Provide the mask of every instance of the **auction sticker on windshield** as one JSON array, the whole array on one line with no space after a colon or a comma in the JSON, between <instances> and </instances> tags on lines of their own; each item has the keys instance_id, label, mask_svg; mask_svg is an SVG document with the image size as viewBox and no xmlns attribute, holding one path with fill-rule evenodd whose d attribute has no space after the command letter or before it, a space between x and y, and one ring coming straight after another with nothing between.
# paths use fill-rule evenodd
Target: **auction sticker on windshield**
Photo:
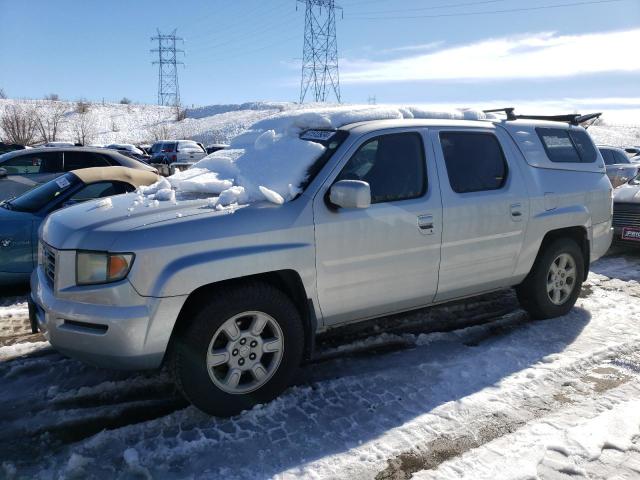
<instances>
[{"instance_id":1,"label":"auction sticker on windshield","mask_svg":"<svg viewBox=\"0 0 640 480\"><path fill-rule=\"evenodd\" d=\"M336 131L318 130L306 130L300 137L302 140L319 141L323 142L331 139L335 135Z\"/></svg>"},{"instance_id":2,"label":"auction sticker on windshield","mask_svg":"<svg viewBox=\"0 0 640 480\"><path fill-rule=\"evenodd\" d=\"M640 228L626 227L625 226L622 230L622 239L625 240L639 241L640 243Z\"/></svg>"},{"instance_id":3,"label":"auction sticker on windshield","mask_svg":"<svg viewBox=\"0 0 640 480\"><path fill-rule=\"evenodd\" d=\"M70 182L64 177L60 177L56 179L56 181L57 185L61 188L65 188L70 185Z\"/></svg>"}]
</instances>

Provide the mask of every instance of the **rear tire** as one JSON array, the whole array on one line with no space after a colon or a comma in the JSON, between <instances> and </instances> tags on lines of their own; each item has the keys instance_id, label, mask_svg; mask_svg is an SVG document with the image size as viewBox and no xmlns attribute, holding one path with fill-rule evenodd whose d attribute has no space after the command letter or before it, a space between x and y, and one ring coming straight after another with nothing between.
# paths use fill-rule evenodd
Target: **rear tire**
<instances>
[{"instance_id":1,"label":"rear tire","mask_svg":"<svg viewBox=\"0 0 640 480\"><path fill-rule=\"evenodd\" d=\"M520 285L516 287L517 296L522 307L535 319L545 319L557 317L567 314L575 304L580 292L584 277L584 255L578 244L570 238L561 238L553 241L540 252L530 273Z\"/></svg>"},{"instance_id":2,"label":"rear tire","mask_svg":"<svg viewBox=\"0 0 640 480\"><path fill-rule=\"evenodd\" d=\"M233 287L222 290L199 309L186 328L177 336L172 352L170 363L175 382L182 394L193 404L205 413L218 416L231 416L260 403L265 403L277 397L291 382L301 362L303 354L304 334L300 315L295 305L283 292L267 283L253 282L239 287Z\"/></svg>"}]
</instances>

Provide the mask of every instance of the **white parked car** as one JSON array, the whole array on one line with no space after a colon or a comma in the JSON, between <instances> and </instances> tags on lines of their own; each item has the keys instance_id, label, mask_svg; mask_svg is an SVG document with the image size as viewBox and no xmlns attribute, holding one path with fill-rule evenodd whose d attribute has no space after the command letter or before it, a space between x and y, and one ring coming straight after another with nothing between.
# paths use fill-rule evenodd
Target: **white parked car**
<instances>
[{"instance_id":1,"label":"white parked car","mask_svg":"<svg viewBox=\"0 0 640 480\"><path fill-rule=\"evenodd\" d=\"M506 120L467 115L419 117L420 109L385 110L343 109L307 111L266 119L231 143L235 154L215 153L198 164L198 170L160 181L145 200L133 195L114 196L106 209L91 201L50 215L41 228L39 264L31 279L30 315L32 322L61 353L110 368L145 369L168 363L184 396L205 412L228 416L272 399L288 386L301 362L313 356L315 334L351 323L512 287L532 318L553 318L568 313L577 300L591 263L608 251L612 238L612 191L603 160L577 115L548 119L517 116L508 108ZM200 186L210 193L200 198L174 200L179 181L188 192Z\"/></svg>"},{"instance_id":2,"label":"white parked car","mask_svg":"<svg viewBox=\"0 0 640 480\"><path fill-rule=\"evenodd\" d=\"M606 167L608 176L614 188L620 186L636 176L640 171L640 165L628 157L625 150L616 147L606 146L598 146L599 150L604 160Z\"/></svg>"}]
</instances>

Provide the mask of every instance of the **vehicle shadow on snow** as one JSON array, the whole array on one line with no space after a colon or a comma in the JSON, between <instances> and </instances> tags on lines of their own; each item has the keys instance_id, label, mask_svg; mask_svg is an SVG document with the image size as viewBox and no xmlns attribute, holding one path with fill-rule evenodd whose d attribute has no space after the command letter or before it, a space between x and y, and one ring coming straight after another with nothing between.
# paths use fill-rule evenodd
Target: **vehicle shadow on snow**
<instances>
[{"instance_id":1,"label":"vehicle shadow on snow","mask_svg":"<svg viewBox=\"0 0 640 480\"><path fill-rule=\"evenodd\" d=\"M446 403L459 400L497 384L504 379L561 352L577 338L591 319L590 312L577 307L560 319L532 322L522 310L516 310L484 325L448 333L417 336L412 347L388 353L352 356L352 352L346 351L343 356L304 367L297 384L276 400L231 419L202 419L191 427L204 435L215 445L215 452L206 460L183 454L182 450L188 450L188 443L175 447L173 461L169 462L178 472L188 463L189 471L210 471L212 479L226 472L233 472L230 478L245 478L270 477L289 469L299 470L307 463L344 452L377 439L391 429L401 427L417 417L430 413ZM249 461L245 452L259 452L258 456ZM148 439L141 444L142 449L153 448Z\"/></svg>"},{"instance_id":2,"label":"vehicle shadow on snow","mask_svg":"<svg viewBox=\"0 0 640 480\"><path fill-rule=\"evenodd\" d=\"M509 312L476 321L484 324L468 327L468 319L472 317L465 304L437 307L400 316L398 333L373 342L330 348L327 356L302 368L295 385L274 401L229 419L211 418L190 407L175 393L166 372L134 374L97 369L51 352L0 363L0 399L0 445L0 456L24 465L40 463L48 453L59 453L63 464L73 450L88 458L111 458L113 462L95 462L90 469L98 477L127 469L122 453L133 445L139 451L141 464L166 478L179 477L186 472L210 472L209 478L265 478L318 459L352 449L441 406L480 391L563 350L573 342L590 320L590 313L577 307L560 319L533 322L515 305L512 291L488 295L487 301ZM442 315L457 319L464 330L425 334ZM164 416L160 421L142 422ZM487 306L479 302L481 311Z\"/></svg>"}]
</instances>

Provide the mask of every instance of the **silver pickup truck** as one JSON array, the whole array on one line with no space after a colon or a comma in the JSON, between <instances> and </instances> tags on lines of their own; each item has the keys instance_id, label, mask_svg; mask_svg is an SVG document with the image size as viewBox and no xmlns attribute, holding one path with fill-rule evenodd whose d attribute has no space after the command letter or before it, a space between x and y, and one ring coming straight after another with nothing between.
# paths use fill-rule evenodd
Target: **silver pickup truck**
<instances>
[{"instance_id":1,"label":"silver pickup truck","mask_svg":"<svg viewBox=\"0 0 640 480\"><path fill-rule=\"evenodd\" d=\"M510 111L507 118L479 120L415 119L370 120L344 124L332 129L306 130L298 123L301 141L320 143L324 151L311 166L295 197L281 204L263 201L230 209L215 209L205 200L165 202L131 212L132 194L112 197L108 205L90 202L52 214L40 230L39 265L32 275L30 307L32 322L61 353L109 368L152 369L168 362L181 392L199 408L214 415L230 415L272 399L287 387L300 363L313 355L315 334L352 323L515 286L520 303L535 319L565 315L574 305L591 263L606 252L612 240L612 190L602 158L577 116L550 120L517 117Z\"/></svg>"}]
</instances>

